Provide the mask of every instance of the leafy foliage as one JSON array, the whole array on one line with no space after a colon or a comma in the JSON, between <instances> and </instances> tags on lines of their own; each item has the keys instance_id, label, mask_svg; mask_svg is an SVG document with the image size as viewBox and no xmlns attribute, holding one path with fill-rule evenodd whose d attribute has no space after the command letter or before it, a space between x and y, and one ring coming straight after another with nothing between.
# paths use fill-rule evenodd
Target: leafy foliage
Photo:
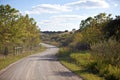
<instances>
[{"instance_id":1,"label":"leafy foliage","mask_svg":"<svg viewBox=\"0 0 120 80\"><path fill-rule=\"evenodd\" d=\"M105 38L110 39L108 38L113 38L117 40L118 41L120 41L120 16L116 16L116 19L113 20L108 23L103 29L105 37Z\"/></svg>"},{"instance_id":2,"label":"leafy foliage","mask_svg":"<svg viewBox=\"0 0 120 80\"><path fill-rule=\"evenodd\" d=\"M61 55L68 56L69 56L70 60L69 60L71 64L75 63L78 66L87 66L84 68L88 70L88 71L103 77L107 80L120 80L120 76L119 78L120 72L120 16L117 16L115 19L111 18L111 14L107 15L106 13L101 13L93 17L89 17L86 19L81 21L80 25L80 29L75 32L72 37L72 40L67 47L68 48L72 51L73 54L70 53L72 52L66 53L67 52L65 49L65 54L63 51ZM90 58L89 56L89 60L81 54L76 54L76 52L79 52L84 50L90 50L91 56ZM89 61L91 62L86 62ZM84 60L81 60L82 59Z\"/></svg>"},{"instance_id":3,"label":"leafy foliage","mask_svg":"<svg viewBox=\"0 0 120 80\"><path fill-rule=\"evenodd\" d=\"M68 44L72 42L72 38L70 38L74 35L73 34L67 31L57 31L59 32L46 31L47 32L42 32L42 41L44 42L50 43L50 44L54 42L54 43L58 43L57 44L56 46L60 46L58 47L65 46L63 47L70 45ZM48 41L49 41L50 42L48 42Z\"/></svg>"},{"instance_id":4,"label":"leafy foliage","mask_svg":"<svg viewBox=\"0 0 120 80\"><path fill-rule=\"evenodd\" d=\"M19 12L19 11L14 8L11 8L10 5L0 5L0 41L1 53L5 54L6 55L11 51L10 49L15 47L18 46L22 47L24 49L29 49L33 46L39 45L38 44L40 41L40 31L36 25L36 23L33 18L29 18L29 16L28 15L22 16Z\"/></svg>"},{"instance_id":5,"label":"leafy foliage","mask_svg":"<svg viewBox=\"0 0 120 80\"><path fill-rule=\"evenodd\" d=\"M92 46L91 48L93 49L91 50L93 54L93 57L97 59L94 59L99 61L99 59L102 63L103 62L107 64L111 64L115 66L119 66L120 62L120 43L114 40L109 40L108 42L104 41L104 42L97 43L93 45Z\"/></svg>"}]
</instances>

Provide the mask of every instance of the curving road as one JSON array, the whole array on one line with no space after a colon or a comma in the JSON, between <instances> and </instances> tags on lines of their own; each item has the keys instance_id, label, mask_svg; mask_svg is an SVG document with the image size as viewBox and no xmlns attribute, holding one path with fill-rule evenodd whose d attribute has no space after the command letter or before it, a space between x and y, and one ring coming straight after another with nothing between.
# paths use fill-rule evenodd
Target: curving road
<instances>
[{"instance_id":1,"label":"curving road","mask_svg":"<svg viewBox=\"0 0 120 80\"><path fill-rule=\"evenodd\" d=\"M0 72L0 80L82 80L81 78L77 76L62 65L60 63L55 56L55 54L58 52L58 48L54 46L49 45L42 43L41 44L47 47L47 50L41 53L29 56L20 60L9 66L5 69L1 71Z\"/></svg>"}]
</instances>

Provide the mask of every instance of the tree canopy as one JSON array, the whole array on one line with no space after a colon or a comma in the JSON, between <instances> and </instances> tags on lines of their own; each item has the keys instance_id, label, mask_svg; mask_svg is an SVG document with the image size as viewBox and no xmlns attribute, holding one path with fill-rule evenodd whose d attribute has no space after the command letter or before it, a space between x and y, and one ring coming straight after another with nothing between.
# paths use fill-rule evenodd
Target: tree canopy
<instances>
[{"instance_id":1,"label":"tree canopy","mask_svg":"<svg viewBox=\"0 0 120 80\"><path fill-rule=\"evenodd\" d=\"M9 5L0 5L0 46L3 50L4 55L5 54L8 54L8 52L6 53L6 49L7 50L10 48L8 47L20 46L26 48L30 48L32 46L38 45L38 44L40 41L40 30L36 24L35 20L33 18L29 18L29 16L27 15L24 16L19 13L19 11L14 8L10 8L12 7Z\"/></svg>"}]
</instances>

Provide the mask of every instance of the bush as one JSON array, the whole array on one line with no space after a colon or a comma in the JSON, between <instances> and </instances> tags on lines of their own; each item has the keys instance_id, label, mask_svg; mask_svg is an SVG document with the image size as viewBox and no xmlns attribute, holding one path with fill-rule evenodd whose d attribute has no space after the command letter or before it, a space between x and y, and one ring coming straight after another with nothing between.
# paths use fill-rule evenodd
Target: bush
<instances>
[{"instance_id":1,"label":"bush","mask_svg":"<svg viewBox=\"0 0 120 80\"><path fill-rule=\"evenodd\" d=\"M62 49L61 47L57 55L57 56L61 58L69 57L69 55L71 52L70 48L64 47Z\"/></svg>"},{"instance_id":2,"label":"bush","mask_svg":"<svg viewBox=\"0 0 120 80\"><path fill-rule=\"evenodd\" d=\"M114 40L108 40L110 41L106 41L92 45L91 47L92 51L91 51L93 59L94 59L94 62L88 65L88 68L92 70L92 72L97 72L100 76L104 76L107 80L120 80L120 75L119 77L120 73L120 43Z\"/></svg>"},{"instance_id":3,"label":"bush","mask_svg":"<svg viewBox=\"0 0 120 80\"><path fill-rule=\"evenodd\" d=\"M76 64L80 66L84 66L84 67L89 63L91 62L91 58L89 57L91 57L90 53L88 53L83 51L79 53L72 53L70 56L70 57L74 62Z\"/></svg>"},{"instance_id":4,"label":"bush","mask_svg":"<svg viewBox=\"0 0 120 80\"><path fill-rule=\"evenodd\" d=\"M114 40L108 40L110 41L106 41L95 44L91 46L92 52L91 52L94 59L98 61L103 62L106 64L111 64L115 66L120 66L119 63L120 65L120 43Z\"/></svg>"},{"instance_id":5,"label":"bush","mask_svg":"<svg viewBox=\"0 0 120 80\"><path fill-rule=\"evenodd\" d=\"M108 73L103 75L106 76L104 77L108 80L120 80L120 68L110 65L108 65L107 70Z\"/></svg>"}]
</instances>

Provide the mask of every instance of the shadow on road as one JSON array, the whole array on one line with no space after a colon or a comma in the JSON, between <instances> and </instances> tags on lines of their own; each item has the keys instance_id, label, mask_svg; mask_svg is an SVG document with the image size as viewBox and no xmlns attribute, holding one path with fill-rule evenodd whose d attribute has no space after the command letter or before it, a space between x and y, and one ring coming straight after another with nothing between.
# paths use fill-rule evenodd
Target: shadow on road
<instances>
[{"instance_id":1,"label":"shadow on road","mask_svg":"<svg viewBox=\"0 0 120 80\"><path fill-rule=\"evenodd\" d=\"M47 54L48 55L38 56L32 56L28 57L32 60L30 61L58 61L58 59L55 55Z\"/></svg>"},{"instance_id":2,"label":"shadow on road","mask_svg":"<svg viewBox=\"0 0 120 80\"><path fill-rule=\"evenodd\" d=\"M57 75L64 76L64 77L68 77L77 76L75 74L69 71L61 71L57 72L54 72L56 76Z\"/></svg>"}]
</instances>

